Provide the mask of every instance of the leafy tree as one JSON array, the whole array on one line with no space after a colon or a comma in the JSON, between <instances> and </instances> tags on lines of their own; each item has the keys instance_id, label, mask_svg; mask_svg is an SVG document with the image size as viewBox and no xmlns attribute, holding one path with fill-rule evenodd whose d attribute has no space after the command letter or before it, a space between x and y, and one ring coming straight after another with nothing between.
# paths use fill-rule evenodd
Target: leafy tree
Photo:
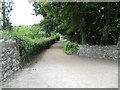
<instances>
[{"instance_id":1,"label":"leafy tree","mask_svg":"<svg viewBox=\"0 0 120 90\"><path fill-rule=\"evenodd\" d=\"M2 25L2 2L0 0L0 30L2 27L1 28Z\"/></svg>"},{"instance_id":2,"label":"leafy tree","mask_svg":"<svg viewBox=\"0 0 120 90\"><path fill-rule=\"evenodd\" d=\"M116 44L119 34L119 29L117 29L118 23L117 21L116 23L116 19L118 20L120 12L119 3L104 3L106 2L99 3L95 2L97 3L78 2L46 2L42 3L38 2L35 1L33 5L34 6L34 10L37 16L38 15L40 14L44 16L44 20L43 20L40 25L45 28L43 29L50 32L54 30L55 31L60 33L65 36L70 40L76 42L80 44L99 44L103 45L112 44ZM51 22L51 21L55 23L53 25Z\"/></svg>"},{"instance_id":3,"label":"leafy tree","mask_svg":"<svg viewBox=\"0 0 120 90\"><path fill-rule=\"evenodd\" d=\"M11 26L12 28L10 21L10 13L12 9L12 7L13 1L11 0L7 1L3 0L1 3L0 1L1 5L0 4L1 10L0 11L1 15L2 27L3 30L11 30Z\"/></svg>"}]
</instances>

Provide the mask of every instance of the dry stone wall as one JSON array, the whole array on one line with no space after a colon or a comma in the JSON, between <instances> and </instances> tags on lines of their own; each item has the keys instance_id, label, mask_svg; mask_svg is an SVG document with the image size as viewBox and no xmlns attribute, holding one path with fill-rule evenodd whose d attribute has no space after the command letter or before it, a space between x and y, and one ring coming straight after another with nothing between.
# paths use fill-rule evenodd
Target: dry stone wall
<instances>
[{"instance_id":1,"label":"dry stone wall","mask_svg":"<svg viewBox=\"0 0 120 90\"><path fill-rule=\"evenodd\" d=\"M117 45L115 46L100 46L94 45L96 46L86 45L79 45L79 55L81 56L85 56L93 58L109 59L113 59L116 60L120 59L120 49Z\"/></svg>"},{"instance_id":2,"label":"dry stone wall","mask_svg":"<svg viewBox=\"0 0 120 90\"><path fill-rule=\"evenodd\" d=\"M19 49L17 43L15 39L11 39L11 38L4 36L6 35L0 34L0 81L5 78L12 74L17 70L19 69L19 59L20 61Z\"/></svg>"}]
</instances>

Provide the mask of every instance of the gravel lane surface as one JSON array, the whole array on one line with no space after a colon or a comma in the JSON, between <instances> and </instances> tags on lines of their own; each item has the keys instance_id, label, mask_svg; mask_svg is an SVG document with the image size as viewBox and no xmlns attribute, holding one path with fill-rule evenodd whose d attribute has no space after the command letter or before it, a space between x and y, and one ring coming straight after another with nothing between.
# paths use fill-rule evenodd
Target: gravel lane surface
<instances>
[{"instance_id":1,"label":"gravel lane surface","mask_svg":"<svg viewBox=\"0 0 120 90\"><path fill-rule=\"evenodd\" d=\"M94 59L89 58L85 57L81 57L76 55L66 55L63 51L61 46L62 42L63 41L59 41L48 49L41 53L35 56L32 61L29 65L19 70L14 74L9 77L2 82L2 87L7 88L118 88L118 62L113 60Z\"/></svg>"}]
</instances>

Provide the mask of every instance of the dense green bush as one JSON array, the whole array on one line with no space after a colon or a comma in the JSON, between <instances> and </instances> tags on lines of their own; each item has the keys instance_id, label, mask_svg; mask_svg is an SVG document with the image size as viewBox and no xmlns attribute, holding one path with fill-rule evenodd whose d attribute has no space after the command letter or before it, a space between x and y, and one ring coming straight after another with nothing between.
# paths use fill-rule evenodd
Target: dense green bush
<instances>
[{"instance_id":1,"label":"dense green bush","mask_svg":"<svg viewBox=\"0 0 120 90\"><path fill-rule=\"evenodd\" d=\"M41 31L38 33L39 36L40 34L40 32L42 32L42 34L44 33L44 35L42 36L40 36L38 38L37 34L37 32L35 37L35 34L33 39L32 37L34 36L32 34L31 37L29 34L33 32L33 34L35 33L34 31L35 29L35 26L33 31L32 29L34 28L30 28L26 26L25 25L23 29L23 27L20 28L19 26L19 29L15 29L12 31L2 31L0 32L12 38L15 38L17 41L19 45L19 50L21 59L20 61L20 65L21 67L25 65L26 63L30 61L30 58L39 52L40 52L45 49L49 47L58 40L59 40L59 34L54 35L49 37L45 36L45 33L43 31ZM38 32L37 29L36 31ZM17 26L16 28L18 28ZM30 29L30 33L29 31ZM27 30L24 30L25 29Z\"/></svg>"},{"instance_id":2,"label":"dense green bush","mask_svg":"<svg viewBox=\"0 0 120 90\"><path fill-rule=\"evenodd\" d=\"M49 47L54 43L55 43L56 40L58 40L57 37L53 37L55 38L50 38L50 39L43 42L36 43L34 42L29 41L31 40L26 40L22 38L18 38L19 40L19 46L20 50L19 48L20 51L21 61L22 59L21 64L22 66L26 64L27 61L28 63L31 57L32 56L33 56L39 52L40 52L45 49Z\"/></svg>"},{"instance_id":3,"label":"dense green bush","mask_svg":"<svg viewBox=\"0 0 120 90\"><path fill-rule=\"evenodd\" d=\"M78 44L76 44L70 41L64 41L63 46L64 52L68 54L70 54L77 53L78 49L77 50Z\"/></svg>"}]
</instances>

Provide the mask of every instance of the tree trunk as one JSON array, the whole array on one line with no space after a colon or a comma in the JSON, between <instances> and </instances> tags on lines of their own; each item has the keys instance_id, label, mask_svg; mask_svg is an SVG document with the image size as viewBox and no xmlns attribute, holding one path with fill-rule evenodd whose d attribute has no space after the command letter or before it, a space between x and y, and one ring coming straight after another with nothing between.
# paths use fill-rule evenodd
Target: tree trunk
<instances>
[{"instance_id":1,"label":"tree trunk","mask_svg":"<svg viewBox=\"0 0 120 90\"><path fill-rule=\"evenodd\" d=\"M84 45L86 44L86 38L85 31L83 30L81 30L81 44Z\"/></svg>"},{"instance_id":2,"label":"tree trunk","mask_svg":"<svg viewBox=\"0 0 120 90\"><path fill-rule=\"evenodd\" d=\"M81 39L81 44L84 45L87 43L86 35L84 27L85 25L85 20L86 19L82 18L82 25L80 25L81 27L80 26L81 31L80 29Z\"/></svg>"},{"instance_id":3,"label":"tree trunk","mask_svg":"<svg viewBox=\"0 0 120 90\"><path fill-rule=\"evenodd\" d=\"M101 45L107 45L107 44L109 33L110 20L110 3L108 1L107 6L106 19L105 17L106 21L106 26L105 24L106 27L103 31L102 33L101 42L100 41Z\"/></svg>"},{"instance_id":4,"label":"tree trunk","mask_svg":"<svg viewBox=\"0 0 120 90\"><path fill-rule=\"evenodd\" d=\"M119 35L118 42L117 46L120 47L120 33Z\"/></svg>"}]
</instances>

